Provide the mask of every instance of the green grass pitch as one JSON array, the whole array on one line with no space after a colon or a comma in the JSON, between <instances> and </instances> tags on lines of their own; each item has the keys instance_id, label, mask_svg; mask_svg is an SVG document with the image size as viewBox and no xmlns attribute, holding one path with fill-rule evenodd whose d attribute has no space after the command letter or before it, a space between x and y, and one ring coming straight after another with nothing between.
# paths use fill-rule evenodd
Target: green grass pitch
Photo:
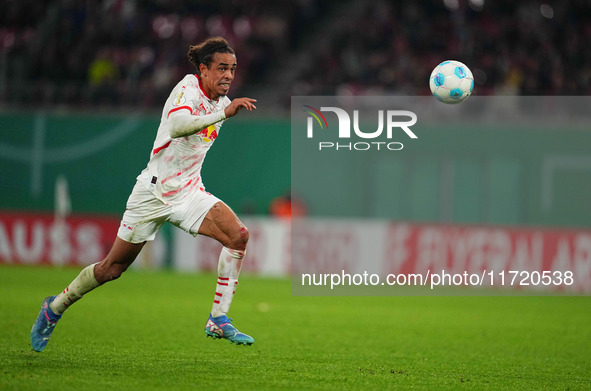
<instances>
[{"instance_id":1,"label":"green grass pitch","mask_svg":"<svg viewBox=\"0 0 591 391\"><path fill-rule=\"evenodd\" d=\"M210 389L265 390L366 390L402 389L423 390L591 390L591 297L291 297L289 280L243 276L230 314L236 326L256 339L252 347L236 346L226 341L206 338L203 331L214 294L216 276L207 275L128 271L122 278L90 293L64 315L44 353L35 353L29 345L29 332L44 296L59 293L77 274L79 269L63 268L0 266L0 329L0 390L206 390Z\"/></svg>"}]
</instances>

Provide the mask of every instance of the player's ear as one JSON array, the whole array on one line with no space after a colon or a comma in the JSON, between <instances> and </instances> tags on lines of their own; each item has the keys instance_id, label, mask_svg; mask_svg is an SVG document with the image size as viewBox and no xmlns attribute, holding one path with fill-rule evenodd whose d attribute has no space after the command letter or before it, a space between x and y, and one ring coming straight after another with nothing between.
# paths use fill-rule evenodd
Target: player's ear
<instances>
[{"instance_id":1,"label":"player's ear","mask_svg":"<svg viewBox=\"0 0 591 391\"><path fill-rule=\"evenodd\" d=\"M201 63L199 65L200 74L203 76L206 72L208 68L205 64Z\"/></svg>"}]
</instances>

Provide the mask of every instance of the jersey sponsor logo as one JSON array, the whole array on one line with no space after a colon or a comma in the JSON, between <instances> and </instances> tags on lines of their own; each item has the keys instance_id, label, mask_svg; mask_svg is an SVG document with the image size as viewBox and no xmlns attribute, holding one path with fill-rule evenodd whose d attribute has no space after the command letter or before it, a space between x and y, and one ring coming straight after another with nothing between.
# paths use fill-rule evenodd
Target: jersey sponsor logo
<instances>
[{"instance_id":1,"label":"jersey sponsor logo","mask_svg":"<svg viewBox=\"0 0 591 391\"><path fill-rule=\"evenodd\" d=\"M217 132L214 125L210 125L208 128L204 129L197 133L197 134L202 136L204 141L208 143L214 141L217 137Z\"/></svg>"}]
</instances>

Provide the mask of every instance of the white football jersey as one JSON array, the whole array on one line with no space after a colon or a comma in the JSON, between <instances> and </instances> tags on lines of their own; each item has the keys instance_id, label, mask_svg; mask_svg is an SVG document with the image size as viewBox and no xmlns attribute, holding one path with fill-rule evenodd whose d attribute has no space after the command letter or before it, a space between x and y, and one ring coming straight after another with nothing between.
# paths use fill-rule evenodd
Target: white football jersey
<instances>
[{"instance_id":1,"label":"white football jersey","mask_svg":"<svg viewBox=\"0 0 591 391\"><path fill-rule=\"evenodd\" d=\"M147 167L142 172L137 179L162 201L167 203L180 201L193 191L205 191L201 175L201 168L207 152L219 134L223 120L216 123L189 136L174 138L170 136L171 125L170 115L191 115L198 116L222 111L232 102L226 96L220 97L217 101L209 98L203 89L198 75L186 75L173 89L164 107L160 124Z\"/></svg>"}]
</instances>

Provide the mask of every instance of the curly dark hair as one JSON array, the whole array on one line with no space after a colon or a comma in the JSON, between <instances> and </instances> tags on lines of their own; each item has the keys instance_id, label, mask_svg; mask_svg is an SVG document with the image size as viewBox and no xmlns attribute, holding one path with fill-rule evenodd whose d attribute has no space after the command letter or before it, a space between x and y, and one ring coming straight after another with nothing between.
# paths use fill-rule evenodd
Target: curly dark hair
<instances>
[{"instance_id":1,"label":"curly dark hair","mask_svg":"<svg viewBox=\"0 0 591 391\"><path fill-rule=\"evenodd\" d=\"M209 67L213 59L213 55L216 53L226 53L235 54L234 50L229 45L227 41L222 37L211 37L199 44L190 46L189 50L187 54L190 62L195 66L198 75L200 75L199 65L203 64Z\"/></svg>"}]
</instances>

